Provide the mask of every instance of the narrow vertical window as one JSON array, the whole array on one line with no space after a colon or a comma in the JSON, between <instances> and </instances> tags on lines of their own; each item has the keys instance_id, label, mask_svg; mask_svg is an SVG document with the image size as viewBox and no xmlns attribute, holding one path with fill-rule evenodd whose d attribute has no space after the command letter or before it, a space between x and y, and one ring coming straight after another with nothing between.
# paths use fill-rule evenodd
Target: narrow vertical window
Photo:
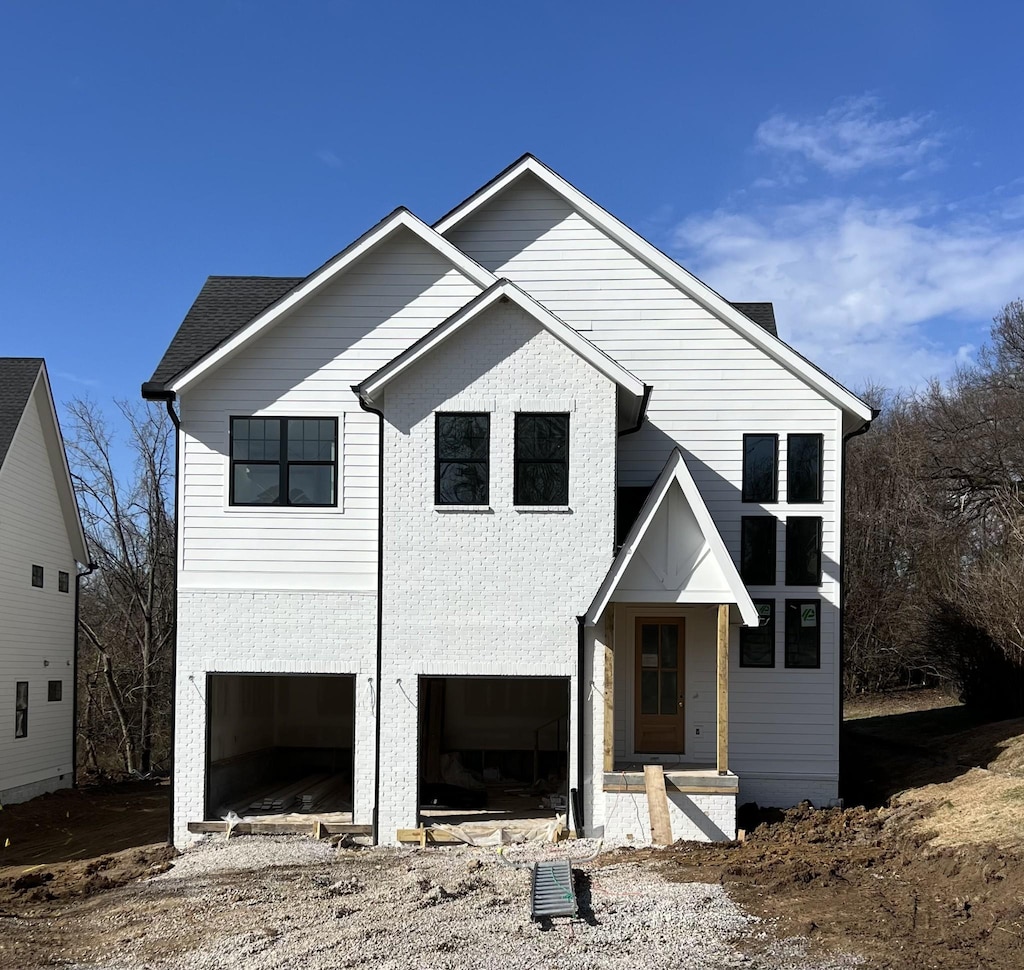
<instances>
[{"instance_id":1,"label":"narrow vertical window","mask_svg":"<svg viewBox=\"0 0 1024 970\"><path fill-rule=\"evenodd\" d=\"M28 732L28 690L29 686L28 682L16 682L15 725L15 738L22 738L27 736Z\"/></svg>"},{"instance_id":2,"label":"narrow vertical window","mask_svg":"<svg viewBox=\"0 0 1024 970\"><path fill-rule=\"evenodd\" d=\"M58 680L48 681L48 689L47 698L48 702L60 702L62 699L62 681Z\"/></svg>"},{"instance_id":3,"label":"narrow vertical window","mask_svg":"<svg viewBox=\"0 0 1024 970\"><path fill-rule=\"evenodd\" d=\"M69 573L65 571L58 571L58 590L63 593L69 593Z\"/></svg>"},{"instance_id":4,"label":"narrow vertical window","mask_svg":"<svg viewBox=\"0 0 1024 970\"><path fill-rule=\"evenodd\" d=\"M42 588L44 585L44 568L40 565L32 565L31 570L31 586Z\"/></svg>"},{"instance_id":5,"label":"narrow vertical window","mask_svg":"<svg viewBox=\"0 0 1024 970\"><path fill-rule=\"evenodd\" d=\"M746 585L774 585L776 581L776 544L777 522L775 516L746 516L741 518L741 550L740 565L741 577Z\"/></svg>"},{"instance_id":6,"label":"narrow vertical window","mask_svg":"<svg viewBox=\"0 0 1024 970\"><path fill-rule=\"evenodd\" d=\"M793 600L787 599L785 617L785 666L789 668L820 668L820 600Z\"/></svg>"},{"instance_id":7,"label":"narrow vertical window","mask_svg":"<svg viewBox=\"0 0 1024 970\"><path fill-rule=\"evenodd\" d=\"M786 522L786 584L794 586L820 586L822 575L822 517L789 516Z\"/></svg>"},{"instance_id":8,"label":"narrow vertical window","mask_svg":"<svg viewBox=\"0 0 1024 970\"><path fill-rule=\"evenodd\" d=\"M758 627L740 627L740 652L739 663L741 667L749 667L770 668L775 666L775 600L759 599L753 601L759 620Z\"/></svg>"},{"instance_id":9,"label":"narrow vertical window","mask_svg":"<svg viewBox=\"0 0 1024 970\"><path fill-rule=\"evenodd\" d=\"M743 438L742 502L752 502L771 503L777 501L777 481L778 435L772 434L745 434Z\"/></svg>"},{"instance_id":10,"label":"narrow vertical window","mask_svg":"<svg viewBox=\"0 0 1024 970\"><path fill-rule=\"evenodd\" d=\"M823 434L790 434L787 438L787 502L792 503L820 503L823 499Z\"/></svg>"},{"instance_id":11,"label":"narrow vertical window","mask_svg":"<svg viewBox=\"0 0 1024 970\"><path fill-rule=\"evenodd\" d=\"M437 413L435 421L435 504L440 505L487 505L489 500L489 413Z\"/></svg>"},{"instance_id":12,"label":"narrow vertical window","mask_svg":"<svg viewBox=\"0 0 1024 970\"><path fill-rule=\"evenodd\" d=\"M547 414L517 413L515 421L515 465L514 504L519 505L544 505L567 506L569 501L569 414Z\"/></svg>"}]
</instances>

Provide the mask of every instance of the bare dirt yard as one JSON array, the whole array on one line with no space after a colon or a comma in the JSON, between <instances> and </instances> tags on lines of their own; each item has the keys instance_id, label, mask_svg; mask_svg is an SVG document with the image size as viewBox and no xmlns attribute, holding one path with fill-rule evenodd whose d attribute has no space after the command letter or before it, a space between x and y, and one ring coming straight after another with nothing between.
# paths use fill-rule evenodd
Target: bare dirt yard
<instances>
[{"instance_id":1,"label":"bare dirt yard","mask_svg":"<svg viewBox=\"0 0 1024 970\"><path fill-rule=\"evenodd\" d=\"M0 877L0 967L145 968L310 968L367 965L385 967L679 967L828 968L860 965L898 970L928 968L1020 970L1024 956L1024 721L983 722L935 692L866 700L849 706L844 747L846 809L745 810L746 839L728 844L679 843L669 849L619 849L574 865L581 917L534 925L528 918L529 873L482 849L341 850L312 840L245 837L213 840L179 858L161 843L166 827L166 789L151 785L60 793L0 811ZM556 850L586 855L587 843ZM512 860L542 850L512 849Z\"/></svg>"}]
</instances>

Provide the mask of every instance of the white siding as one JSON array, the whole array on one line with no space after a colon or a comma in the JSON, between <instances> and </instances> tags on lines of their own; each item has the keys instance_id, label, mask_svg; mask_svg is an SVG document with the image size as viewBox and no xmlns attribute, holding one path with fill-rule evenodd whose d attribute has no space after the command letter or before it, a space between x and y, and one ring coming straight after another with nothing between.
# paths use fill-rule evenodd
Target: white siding
<instances>
[{"instance_id":1,"label":"white siding","mask_svg":"<svg viewBox=\"0 0 1024 970\"><path fill-rule=\"evenodd\" d=\"M49 403L41 382L31 398L0 472L0 802L5 791L64 776L63 785L72 783L73 706L74 576L76 569L44 436L41 414L48 420ZM21 680L29 683L28 736L15 739L15 684ZM48 684L52 680L62 681L62 701L48 702ZM31 586L32 565L44 566L44 588ZM69 593L58 591L58 571L69 574Z\"/></svg>"}]
</instances>

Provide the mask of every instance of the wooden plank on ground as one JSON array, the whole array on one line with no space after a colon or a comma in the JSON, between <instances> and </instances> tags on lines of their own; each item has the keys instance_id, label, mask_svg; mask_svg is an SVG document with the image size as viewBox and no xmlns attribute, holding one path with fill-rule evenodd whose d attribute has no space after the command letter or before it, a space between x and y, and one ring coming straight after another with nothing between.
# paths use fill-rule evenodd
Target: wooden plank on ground
<instances>
[{"instance_id":1,"label":"wooden plank on ground","mask_svg":"<svg viewBox=\"0 0 1024 970\"><path fill-rule=\"evenodd\" d=\"M289 835L314 835L318 825L322 835L342 834L357 835L372 835L372 826L349 823L324 821L313 819L308 821L294 822L238 822L231 827L234 834L268 835L272 834ZM228 823L223 821L188 822L188 832L195 834L215 834L227 832Z\"/></svg>"},{"instance_id":2,"label":"wooden plank on ground","mask_svg":"<svg viewBox=\"0 0 1024 970\"><path fill-rule=\"evenodd\" d=\"M644 775L651 829L652 843L658 845L668 845L672 843L671 824L663 768L659 765L644 765Z\"/></svg>"},{"instance_id":3,"label":"wooden plank on ground","mask_svg":"<svg viewBox=\"0 0 1024 970\"><path fill-rule=\"evenodd\" d=\"M397 830L397 840L401 843L413 843L421 845L428 844L457 844L463 841L446 831L430 828L421 827L419 828L401 828Z\"/></svg>"}]
</instances>

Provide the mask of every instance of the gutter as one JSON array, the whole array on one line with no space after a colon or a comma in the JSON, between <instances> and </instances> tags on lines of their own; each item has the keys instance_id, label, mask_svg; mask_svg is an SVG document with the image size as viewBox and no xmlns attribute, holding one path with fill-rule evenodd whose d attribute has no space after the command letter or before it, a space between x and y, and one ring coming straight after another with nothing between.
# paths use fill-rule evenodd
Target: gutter
<instances>
[{"instance_id":1,"label":"gutter","mask_svg":"<svg viewBox=\"0 0 1024 970\"><path fill-rule=\"evenodd\" d=\"M178 608L177 593L179 512L178 507L178 489L180 477L180 418L174 408L175 392L164 389L163 385L149 382L141 386L141 396L148 401L163 401L175 431L175 457L173 519L174 565L172 572L172 588L171 592L173 607L172 619L171 654L172 686L170 701L170 748L169 793L168 845L174 845L174 771L177 705L177 682Z\"/></svg>"},{"instance_id":2,"label":"gutter","mask_svg":"<svg viewBox=\"0 0 1024 970\"><path fill-rule=\"evenodd\" d=\"M576 615L578 636L577 661L577 787L570 789L570 801L575 822L577 838L585 838L585 820L583 804L585 773L584 756L585 750L583 706L586 694L583 675L585 658L585 633L586 619L585 615Z\"/></svg>"},{"instance_id":3,"label":"gutter","mask_svg":"<svg viewBox=\"0 0 1024 970\"><path fill-rule=\"evenodd\" d=\"M79 655L80 645L79 621L80 611L80 586L81 580L96 571L100 567L94 562L90 561L85 571L81 572L76 571L76 580L74 608L73 658L72 709L73 726L72 737L72 787L78 788L78 717L79 713L78 690Z\"/></svg>"},{"instance_id":4,"label":"gutter","mask_svg":"<svg viewBox=\"0 0 1024 970\"><path fill-rule=\"evenodd\" d=\"M381 410L372 406L364 397L359 385L352 385L351 389L356 396L360 406L364 411L377 415L379 422L378 445L378 538L376 643L375 724L375 757L372 826L372 845L379 845L379 803L381 764L381 705L383 594L384 491L384 416Z\"/></svg>"},{"instance_id":5,"label":"gutter","mask_svg":"<svg viewBox=\"0 0 1024 970\"><path fill-rule=\"evenodd\" d=\"M648 407L651 395L653 390L653 386L645 384L638 415L635 425L618 432L618 437L622 437L636 433L640 430L646 420Z\"/></svg>"}]
</instances>

